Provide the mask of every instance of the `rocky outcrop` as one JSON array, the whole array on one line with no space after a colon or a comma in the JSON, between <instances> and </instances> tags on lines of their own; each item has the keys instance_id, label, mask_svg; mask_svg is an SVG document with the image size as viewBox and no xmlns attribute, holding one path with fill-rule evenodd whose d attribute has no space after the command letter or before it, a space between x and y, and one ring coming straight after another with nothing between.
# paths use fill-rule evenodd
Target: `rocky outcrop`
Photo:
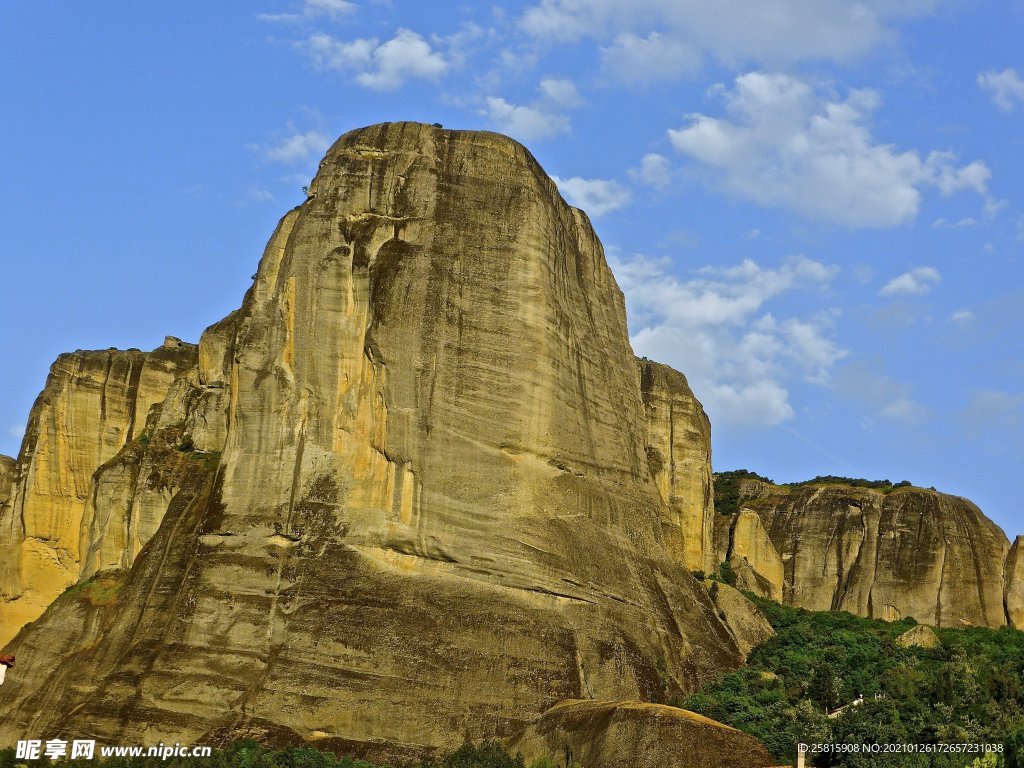
<instances>
[{"instance_id":1,"label":"rocky outcrop","mask_svg":"<svg viewBox=\"0 0 1024 768\"><path fill-rule=\"evenodd\" d=\"M7 643L24 624L37 618L60 592L79 579L83 552L91 545L83 534L83 519L93 498L93 474L142 432L151 407L162 402L173 381L194 363L196 348L169 337L164 346L150 353L135 351L80 351L60 356L52 367L45 387L32 409L19 459L12 472L14 479L5 502L0 495L0 645Z\"/></svg>"},{"instance_id":2,"label":"rocky outcrop","mask_svg":"<svg viewBox=\"0 0 1024 768\"><path fill-rule=\"evenodd\" d=\"M638 362L640 369L641 392L647 423L646 454L648 468L660 492L668 514L664 522L666 540L671 551L687 569L704 572L713 566L714 507L712 490L711 431L710 421L682 374L667 366L641 358Z\"/></svg>"},{"instance_id":3,"label":"rocky outcrop","mask_svg":"<svg viewBox=\"0 0 1024 768\"><path fill-rule=\"evenodd\" d=\"M782 601L784 574L784 565L765 529L758 514L750 510L741 510L731 517L719 516L717 523L722 530L717 536L721 550L721 561L729 563L737 579L737 585L740 589L749 591L771 600Z\"/></svg>"},{"instance_id":4,"label":"rocky outcrop","mask_svg":"<svg viewBox=\"0 0 1024 768\"><path fill-rule=\"evenodd\" d=\"M913 487L880 490L833 483L780 486L758 480L743 480L740 484L739 512L733 519L730 546L735 547L738 520L755 512L784 566L783 602L812 610L843 610L865 616L893 620L909 616L933 626L1002 626L1008 623L1003 594L1011 592L1003 575L1009 544L1004 533L973 504L961 498ZM728 559L730 551L721 549L723 536L718 535L719 559ZM771 580L771 567L759 572L760 577Z\"/></svg>"},{"instance_id":5,"label":"rocky outcrop","mask_svg":"<svg viewBox=\"0 0 1024 768\"><path fill-rule=\"evenodd\" d=\"M557 705L548 711L517 740L514 746L528 760L554 756L559 765L581 765L590 768L620 768L625 765L640 768L765 768L775 762L765 748L751 736L692 712L668 706L634 702L569 701Z\"/></svg>"},{"instance_id":6,"label":"rocky outcrop","mask_svg":"<svg viewBox=\"0 0 1024 768\"><path fill-rule=\"evenodd\" d=\"M1008 623L1015 628L1024 630L1024 536L1017 536L1007 555L1004 571L1004 599Z\"/></svg>"},{"instance_id":7,"label":"rocky outcrop","mask_svg":"<svg viewBox=\"0 0 1024 768\"><path fill-rule=\"evenodd\" d=\"M938 647L941 643L940 639L932 628L926 625L917 625L898 636L895 641L896 645L905 648L909 648L913 647L926 649Z\"/></svg>"},{"instance_id":8,"label":"rocky outcrop","mask_svg":"<svg viewBox=\"0 0 1024 768\"><path fill-rule=\"evenodd\" d=\"M705 583L720 616L734 638L738 647L746 658L755 647L771 639L776 634L773 627L763 613L737 589L729 585L708 579Z\"/></svg>"},{"instance_id":9,"label":"rocky outcrop","mask_svg":"<svg viewBox=\"0 0 1024 768\"><path fill-rule=\"evenodd\" d=\"M505 137L404 123L370 127L341 137L324 159L305 203L280 220L241 309L203 334L195 363L171 370L142 398L107 394L102 447L76 465L75 507L58 524L70 555L52 580L62 590L77 570L123 580L112 596L83 605L79 594L96 580L69 591L7 647L18 655L18 674L8 677L0 710L0 744L34 733L83 732L110 743L206 742L259 732L382 759L402 759L456 746L465 738L510 738L562 699L668 701L742 661L740 649L702 586L687 572L708 536L706 421L681 376L660 367L647 374L629 349L623 299L585 214L564 204L555 186L524 148ZM97 373L56 373L48 401L82 403L65 390L93 391ZM40 407L33 416L33 436L67 423ZM132 375L103 376L103 389ZM82 440L78 423L63 442ZM149 364L136 354L131 371ZM41 467L18 470L39 478Z\"/></svg>"}]
</instances>

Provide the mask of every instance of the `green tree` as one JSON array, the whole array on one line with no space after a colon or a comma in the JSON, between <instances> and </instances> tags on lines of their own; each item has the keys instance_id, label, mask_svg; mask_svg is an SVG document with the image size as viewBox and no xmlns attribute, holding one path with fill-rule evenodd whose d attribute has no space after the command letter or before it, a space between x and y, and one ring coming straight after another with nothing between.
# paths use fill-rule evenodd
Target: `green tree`
<instances>
[{"instance_id":1,"label":"green tree","mask_svg":"<svg viewBox=\"0 0 1024 768\"><path fill-rule=\"evenodd\" d=\"M833 665L827 662L821 662L815 666L807 691L809 697L826 711L830 711L838 707L841 701L840 682Z\"/></svg>"}]
</instances>

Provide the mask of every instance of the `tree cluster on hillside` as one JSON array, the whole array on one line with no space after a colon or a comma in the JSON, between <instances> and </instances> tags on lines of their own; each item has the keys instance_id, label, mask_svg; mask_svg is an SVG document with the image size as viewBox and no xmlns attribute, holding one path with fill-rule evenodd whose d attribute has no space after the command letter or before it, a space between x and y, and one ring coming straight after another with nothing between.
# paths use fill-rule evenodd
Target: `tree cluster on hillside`
<instances>
[{"instance_id":1,"label":"tree cluster on hillside","mask_svg":"<svg viewBox=\"0 0 1024 768\"><path fill-rule=\"evenodd\" d=\"M935 629L941 643L936 648L900 647L895 639L916 624L912 619L891 623L858 617L843 612L812 612L754 598L776 630L777 636L754 650L744 668L721 676L715 684L677 704L748 732L762 741L781 762L793 761L796 743L869 744L905 743L920 744L999 743L1005 751L999 758L1007 768L1024 768L1024 632L1003 628ZM863 753L815 754L812 765L857 768L864 766L969 766L983 754L871 754ZM827 712L862 697L863 704L848 707L836 718L827 718Z\"/></svg>"}]
</instances>

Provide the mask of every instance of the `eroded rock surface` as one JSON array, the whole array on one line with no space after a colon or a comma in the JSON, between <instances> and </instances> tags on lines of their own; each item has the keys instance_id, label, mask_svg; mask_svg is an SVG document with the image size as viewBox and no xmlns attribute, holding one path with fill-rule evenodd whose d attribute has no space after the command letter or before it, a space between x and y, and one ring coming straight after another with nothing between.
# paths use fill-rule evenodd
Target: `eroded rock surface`
<instances>
[{"instance_id":1,"label":"eroded rock surface","mask_svg":"<svg viewBox=\"0 0 1024 768\"><path fill-rule=\"evenodd\" d=\"M898 646L906 648L912 647L927 648L935 648L941 644L940 639L933 629L926 625L917 625L898 636L895 641Z\"/></svg>"},{"instance_id":2,"label":"eroded rock surface","mask_svg":"<svg viewBox=\"0 0 1024 768\"><path fill-rule=\"evenodd\" d=\"M142 398L106 394L108 422L76 426L66 443L97 433L72 475L80 487L52 527L75 552L52 579L57 590L84 574L131 566L113 600L86 610L67 593L7 647L18 654L18 675L9 677L0 709L0 742L8 744L30 732L88 734L111 743L194 742L262 732L383 759L402 759L456 746L465 738L511 737L559 700L580 698L661 701L686 693L743 658L736 642L688 565L706 560L709 539L706 418L681 377L665 368L639 369L628 343L623 299L585 214L564 204L555 186L523 147L502 136L398 122L346 133L325 157L305 203L282 218L241 308L202 335L196 363L169 372ZM60 363L29 429L37 442L58 419L50 402L84 402L59 392L110 388L147 362L137 355L124 374L98 376L103 366ZM60 476L40 458L28 477ZM664 458L652 467L652 447Z\"/></svg>"},{"instance_id":3,"label":"eroded rock surface","mask_svg":"<svg viewBox=\"0 0 1024 768\"><path fill-rule=\"evenodd\" d=\"M889 492L838 484L809 485L784 487L756 480L740 482L740 515L756 513L784 567L783 602L812 610L845 610L859 615L891 620L909 616L927 624L939 626L1002 626L1008 623L1003 597L1007 589L1003 574L1009 546L1006 535L973 504L961 498L918 488L899 488ZM720 550L725 536L716 536L720 559L726 559L730 552ZM770 581L770 569L759 574Z\"/></svg>"},{"instance_id":4,"label":"eroded rock surface","mask_svg":"<svg viewBox=\"0 0 1024 768\"><path fill-rule=\"evenodd\" d=\"M738 647L745 657L757 646L771 639L776 634L774 629L761 610L737 589L731 586L717 581L708 580L704 582L722 619L735 639Z\"/></svg>"},{"instance_id":5,"label":"eroded rock surface","mask_svg":"<svg viewBox=\"0 0 1024 768\"><path fill-rule=\"evenodd\" d=\"M61 355L52 367L45 387L32 409L18 462L11 472L15 478L5 501L0 493L0 645L7 643L22 626L38 617L60 592L79 579L83 552L89 547L88 537L83 537L83 518L92 498L92 478L97 469L112 459L143 430L151 407L162 402L175 378L194 364L195 347L170 338L164 346L150 353L135 351L82 351Z\"/></svg>"},{"instance_id":6,"label":"eroded rock surface","mask_svg":"<svg viewBox=\"0 0 1024 768\"><path fill-rule=\"evenodd\" d=\"M782 601L785 571L783 562L756 512L744 508L729 518L720 516L717 522L724 530L717 536L722 547L721 560L729 563L737 578L737 587L776 601Z\"/></svg>"},{"instance_id":7,"label":"eroded rock surface","mask_svg":"<svg viewBox=\"0 0 1024 768\"><path fill-rule=\"evenodd\" d=\"M765 768L775 762L765 748L751 736L695 713L668 706L626 701L611 702L567 701L552 707L513 744L528 760L554 755L560 765L581 765L591 768Z\"/></svg>"},{"instance_id":8,"label":"eroded rock surface","mask_svg":"<svg viewBox=\"0 0 1024 768\"><path fill-rule=\"evenodd\" d=\"M1005 591L1005 601L1008 623L1015 628L1024 630L1024 536L1017 536L1007 556L1004 573Z\"/></svg>"},{"instance_id":9,"label":"eroded rock surface","mask_svg":"<svg viewBox=\"0 0 1024 768\"><path fill-rule=\"evenodd\" d=\"M703 571L713 567L714 510L713 506L710 421L682 374L665 365L643 359L638 361L640 369L641 391L647 426L646 452L648 468L666 503L665 535L669 548L686 568L695 571Z\"/></svg>"},{"instance_id":10,"label":"eroded rock surface","mask_svg":"<svg viewBox=\"0 0 1024 768\"><path fill-rule=\"evenodd\" d=\"M15 475L16 461L11 457L0 455L0 505L7 501L13 491L13 486Z\"/></svg>"}]
</instances>

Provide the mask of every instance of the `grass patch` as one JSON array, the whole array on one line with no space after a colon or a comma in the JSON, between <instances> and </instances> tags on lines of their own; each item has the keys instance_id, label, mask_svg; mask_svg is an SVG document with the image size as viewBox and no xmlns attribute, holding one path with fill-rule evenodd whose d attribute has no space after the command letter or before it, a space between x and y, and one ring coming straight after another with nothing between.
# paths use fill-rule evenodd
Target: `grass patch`
<instances>
[{"instance_id":1,"label":"grass patch","mask_svg":"<svg viewBox=\"0 0 1024 768\"><path fill-rule=\"evenodd\" d=\"M84 581L80 581L67 589L64 594L72 595L94 607L102 607L117 604L127 576L127 571L106 571L97 574Z\"/></svg>"}]
</instances>

